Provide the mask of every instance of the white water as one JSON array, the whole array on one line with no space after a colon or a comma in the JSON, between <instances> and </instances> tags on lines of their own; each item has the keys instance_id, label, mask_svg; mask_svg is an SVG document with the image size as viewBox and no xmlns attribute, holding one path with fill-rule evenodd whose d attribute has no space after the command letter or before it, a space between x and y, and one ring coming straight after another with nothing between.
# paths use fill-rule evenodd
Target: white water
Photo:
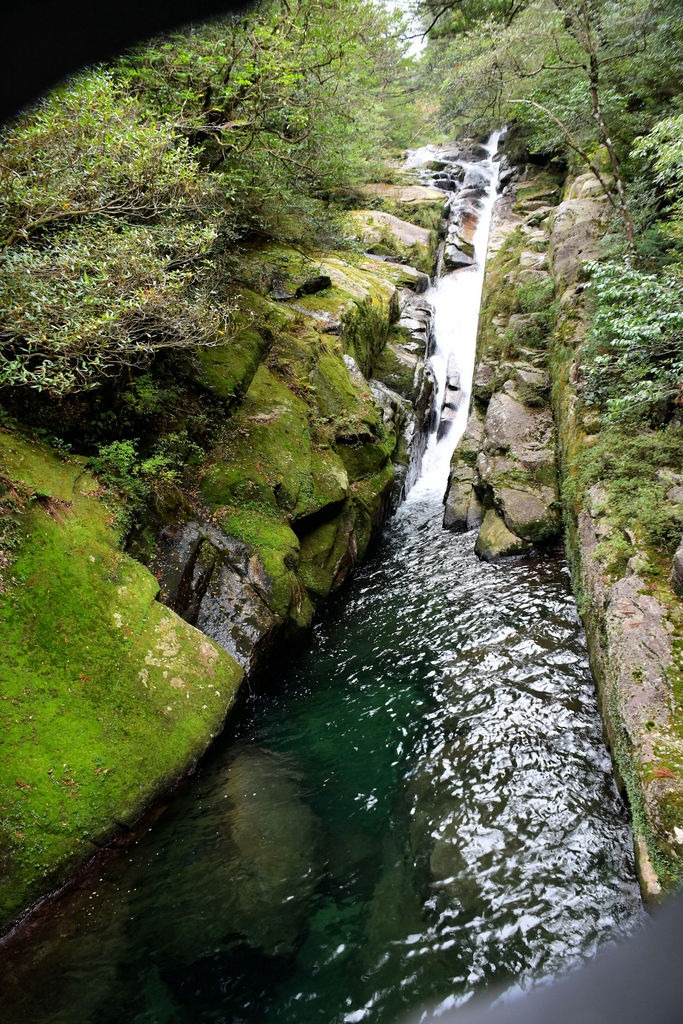
<instances>
[{"instance_id":1,"label":"white water","mask_svg":"<svg viewBox=\"0 0 683 1024\"><path fill-rule=\"evenodd\" d=\"M438 493L440 501L447 485L451 456L466 427L470 401L475 357L477 330L492 212L495 200L498 175L498 163L493 160L501 133L496 130L485 145L490 156L485 161L462 165L466 172L474 167L491 179L473 240L475 261L474 266L449 273L439 278L425 296L434 306L436 348L431 360L437 383L437 408L440 412L444 392L448 360L451 355L455 357L461 380L462 398L456 417L449 431L441 440L437 440L437 430L432 434L423 460L421 476L408 495L407 501L422 500L427 494ZM422 150L415 150L408 159L413 160Z\"/></svg>"}]
</instances>

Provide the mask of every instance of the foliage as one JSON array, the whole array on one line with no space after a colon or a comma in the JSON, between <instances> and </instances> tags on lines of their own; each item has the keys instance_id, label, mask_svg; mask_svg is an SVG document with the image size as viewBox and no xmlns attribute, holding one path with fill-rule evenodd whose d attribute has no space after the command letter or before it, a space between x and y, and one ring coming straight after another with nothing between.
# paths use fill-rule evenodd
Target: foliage
<instances>
[{"instance_id":1,"label":"foliage","mask_svg":"<svg viewBox=\"0 0 683 1024\"><path fill-rule=\"evenodd\" d=\"M2 259L3 271L0 282L0 386L20 385L57 395L91 389L126 367L143 365L162 349L191 349L223 343L229 337L228 304L215 305L210 294L197 282L197 274L215 239L213 226L170 224L163 227L118 226L105 222L72 229L53 236L50 245L21 244L5 251Z\"/></svg>"},{"instance_id":2,"label":"foliage","mask_svg":"<svg viewBox=\"0 0 683 1024\"><path fill-rule=\"evenodd\" d=\"M656 186L658 194L670 207L668 212L672 222L668 225L668 235L680 239L683 234L683 114L658 121L647 135L638 137L633 148L634 155L643 158L647 163L647 179Z\"/></svg>"},{"instance_id":3,"label":"foliage","mask_svg":"<svg viewBox=\"0 0 683 1024\"><path fill-rule=\"evenodd\" d=\"M639 530L643 541L671 555L680 540L683 518L680 507L666 502L666 493L672 485L658 475L658 471L679 467L681 447L683 443L683 428L673 426L658 430L627 431L622 423L611 423L603 430L597 442L581 451L574 464L575 475L566 479L566 488L582 499L591 485L599 481L606 487L605 506L616 534L610 544L613 554L625 553L619 531Z\"/></svg>"},{"instance_id":4,"label":"foliage","mask_svg":"<svg viewBox=\"0 0 683 1024\"><path fill-rule=\"evenodd\" d=\"M172 123L157 119L135 98L125 93L110 71L98 70L77 77L46 97L35 110L8 127L1 138L3 154L0 164L0 236L5 246L52 228L97 217L117 220L150 221L162 215L177 215L205 207L211 194L186 139L176 135Z\"/></svg>"},{"instance_id":5,"label":"foliage","mask_svg":"<svg viewBox=\"0 0 683 1024\"><path fill-rule=\"evenodd\" d=\"M335 190L361 176L384 140L384 105L393 100L404 63L395 18L370 0L263 0L247 19L227 16L207 25L193 25L141 46L107 68L96 68L73 78L5 129L0 167L0 244L3 248L0 297L0 386L26 386L53 398L89 390L149 365L162 349L192 350L224 343L229 337L229 279L239 261L238 238L266 234L310 243L316 235L329 241L336 229L328 201Z\"/></svg>"},{"instance_id":6,"label":"foliage","mask_svg":"<svg viewBox=\"0 0 683 1024\"><path fill-rule=\"evenodd\" d=\"M683 392L683 301L681 297L680 276L675 272L665 276L643 273L624 260L590 264L594 302L591 331L582 353L586 401L604 410L608 419L657 422L667 418L675 402L680 405Z\"/></svg>"},{"instance_id":7,"label":"foliage","mask_svg":"<svg viewBox=\"0 0 683 1024\"><path fill-rule=\"evenodd\" d=\"M486 2L457 4L458 16L451 24L451 32L432 44L427 65L428 77L441 81L442 120L479 133L511 120L524 127L531 152L564 155L590 167L602 183L605 193L623 222L631 252L636 250L634 205L624 165L635 136L649 132L657 120L675 113L683 79L683 25L676 0L637 1L627 4L620 0L531 0L508 11ZM596 158L599 149L604 149L605 160Z\"/></svg>"},{"instance_id":8,"label":"foliage","mask_svg":"<svg viewBox=\"0 0 683 1024\"><path fill-rule=\"evenodd\" d=\"M296 0L292 4L271 0L258 4L249 20L228 16L203 26L193 25L179 32L153 41L130 54L117 70L124 83L159 116L172 119L176 131L198 148L203 165L222 172L238 220L257 222L261 204L275 202L281 194L319 194L358 178L383 135L382 107L403 67L394 19L382 6L365 0Z\"/></svg>"}]
</instances>

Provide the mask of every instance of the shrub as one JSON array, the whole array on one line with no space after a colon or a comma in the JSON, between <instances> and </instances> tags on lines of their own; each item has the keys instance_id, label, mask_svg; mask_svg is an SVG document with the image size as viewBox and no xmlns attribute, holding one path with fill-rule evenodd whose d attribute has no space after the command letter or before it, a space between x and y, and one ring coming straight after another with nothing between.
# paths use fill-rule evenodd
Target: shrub
<instances>
[{"instance_id":1,"label":"shrub","mask_svg":"<svg viewBox=\"0 0 683 1024\"><path fill-rule=\"evenodd\" d=\"M659 275L641 273L626 260L590 264L594 310L591 332L582 350L582 366L585 382L585 400L605 412L609 420L664 421L675 403L680 404L683 385L683 302L676 272Z\"/></svg>"},{"instance_id":2,"label":"shrub","mask_svg":"<svg viewBox=\"0 0 683 1024\"><path fill-rule=\"evenodd\" d=\"M53 238L50 247L16 246L4 253L0 287L0 386L27 386L56 396L99 387L104 378L118 375L127 367L147 365L154 354L166 348L190 348L223 344L229 337L227 305L214 306L206 289L200 289L196 281L197 266L206 258L216 234L211 226L172 224L164 227L118 226L108 223L74 228Z\"/></svg>"}]
</instances>

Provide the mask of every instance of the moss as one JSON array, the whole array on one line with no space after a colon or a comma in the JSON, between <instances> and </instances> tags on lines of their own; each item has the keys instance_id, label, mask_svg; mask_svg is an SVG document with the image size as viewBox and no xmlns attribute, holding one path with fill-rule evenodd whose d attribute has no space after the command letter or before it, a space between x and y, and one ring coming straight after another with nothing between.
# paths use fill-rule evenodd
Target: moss
<instances>
[{"instance_id":1,"label":"moss","mask_svg":"<svg viewBox=\"0 0 683 1024\"><path fill-rule=\"evenodd\" d=\"M390 494L395 474L393 463L387 461L386 465L373 475L357 481L351 487L353 501L357 516L356 523L357 550L359 559L363 559L381 521L384 508Z\"/></svg>"},{"instance_id":2,"label":"moss","mask_svg":"<svg viewBox=\"0 0 683 1024\"><path fill-rule=\"evenodd\" d=\"M0 702L4 739L0 761L0 813L5 838L0 875L0 918L4 920L57 882L115 830L115 821L132 822L158 792L189 768L221 727L243 673L226 653L155 600L159 585L149 571L121 551L111 512L98 497L97 484L78 462L62 463L48 449L4 433L0 439L4 466L18 488L33 489L37 484L68 505L29 506L21 519L23 540L12 567L12 585L0 598L3 644L0 659Z\"/></svg>"},{"instance_id":3,"label":"moss","mask_svg":"<svg viewBox=\"0 0 683 1024\"><path fill-rule=\"evenodd\" d=\"M377 359L374 368L374 376L390 388L409 401L415 397L415 362L402 356L400 350L396 350L392 343L392 338L396 338L399 344L403 337L402 330L395 327L389 337L389 341Z\"/></svg>"},{"instance_id":4,"label":"moss","mask_svg":"<svg viewBox=\"0 0 683 1024\"><path fill-rule=\"evenodd\" d=\"M345 570L349 568L353 562L354 549L350 539L354 524L354 518L351 508L346 507L339 515L319 526L302 539L301 554L300 577L309 592L319 601L339 587L346 575Z\"/></svg>"},{"instance_id":5,"label":"moss","mask_svg":"<svg viewBox=\"0 0 683 1024\"><path fill-rule=\"evenodd\" d=\"M200 349L197 356L199 368L197 378L199 383L221 398L229 400L244 394L248 388L267 350L267 341L252 327L247 327L237 332L229 343L215 348L207 349Z\"/></svg>"},{"instance_id":6,"label":"moss","mask_svg":"<svg viewBox=\"0 0 683 1024\"><path fill-rule=\"evenodd\" d=\"M263 595L272 611L284 618L288 616L293 600L298 593L296 573L299 563L299 540L287 522L279 514L260 508L241 508L229 507L222 510L216 521L224 532L249 545L259 557L268 575L270 585L267 593Z\"/></svg>"}]
</instances>

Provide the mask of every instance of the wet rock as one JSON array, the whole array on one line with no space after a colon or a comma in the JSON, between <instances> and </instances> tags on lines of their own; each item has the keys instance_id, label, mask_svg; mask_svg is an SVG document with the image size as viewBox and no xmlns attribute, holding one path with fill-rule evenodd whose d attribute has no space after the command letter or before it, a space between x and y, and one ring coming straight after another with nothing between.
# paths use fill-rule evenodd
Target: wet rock
<instances>
[{"instance_id":1,"label":"wet rock","mask_svg":"<svg viewBox=\"0 0 683 1024\"><path fill-rule=\"evenodd\" d=\"M444 528L461 532L479 527L483 519L483 507L473 487L479 476L475 471L475 461L480 450L483 436L484 419L475 407L471 411L465 431L452 457L450 474L444 502L445 507L443 522Z\"/></svg>"},{"instance_id":2,"label":"wet rock","mask_svg":"<svg viewBox=\"0 0 683 1024\"><path fill-rule=\"evenodd\" d=\"M218 569L213 571L199 606L196 623L197 627L229 653L249 673L262 658L274 637L274 633L281 620L270 608L253 584L259 577L253 573L251 581L245 579L227 564L223 562Z\"/></svg>"},{"instance_id":3,"label":"wet rock","mask_svg":"<svg viewBox=\"0 0 683 1024\"><path fill-rule=\"evenodd\" d=\"M445 507L443 521L444 528L458 532L462 532L477 528L483 523L483 508L473 489L475 471L462 463L451 476L444 503Z\"/></svg>"},{"instance_id":4,"label":"wet rock","mask_svg":"<svg viewBox=\"0 0 683 1024\"><path fill-rule=\"evenodd\" d=\"M464 192L466 190L476 191L483 195L487 192L490 181L489 177L479 169L471 169L466 174L462 184Z\"/></svg>"},{"instance_id":5,"label":"wet rock","mask_svg":"<svg viewBox=\"0 0 683 1024\"><path fill-rule=\"evenodd\" d=\"M451 355L448 360L445 387L437 438L442 438L447 433L456 417L462 398L462 391L460 383L460 375L455 355Z\"/></svg>"},{"instance_id":6,"label":"wet rock","mask_svg":"<svg viewBox=\"0 0 683 1024\"><path fill-rule=\"evenodd\" d=\"M524 554L531 550L531 544L510 531L503 521L493 509L489 509L486 513L475 543L475 554L484 561L496 561L501 558Z\"/></svg>"},{"instance_id":7,"label":"wet rock","mask_svg":"<svg viewBox=\"0 0 683 1024\"><path fill-rule=\"evenodd\" d=\"M444 265L447 270L457 270L466 267L474 266L475 261L473 257L468 255L463 252L456 246L451 244L446 244L444 252Z\"/></svg>"}]
</instances>

